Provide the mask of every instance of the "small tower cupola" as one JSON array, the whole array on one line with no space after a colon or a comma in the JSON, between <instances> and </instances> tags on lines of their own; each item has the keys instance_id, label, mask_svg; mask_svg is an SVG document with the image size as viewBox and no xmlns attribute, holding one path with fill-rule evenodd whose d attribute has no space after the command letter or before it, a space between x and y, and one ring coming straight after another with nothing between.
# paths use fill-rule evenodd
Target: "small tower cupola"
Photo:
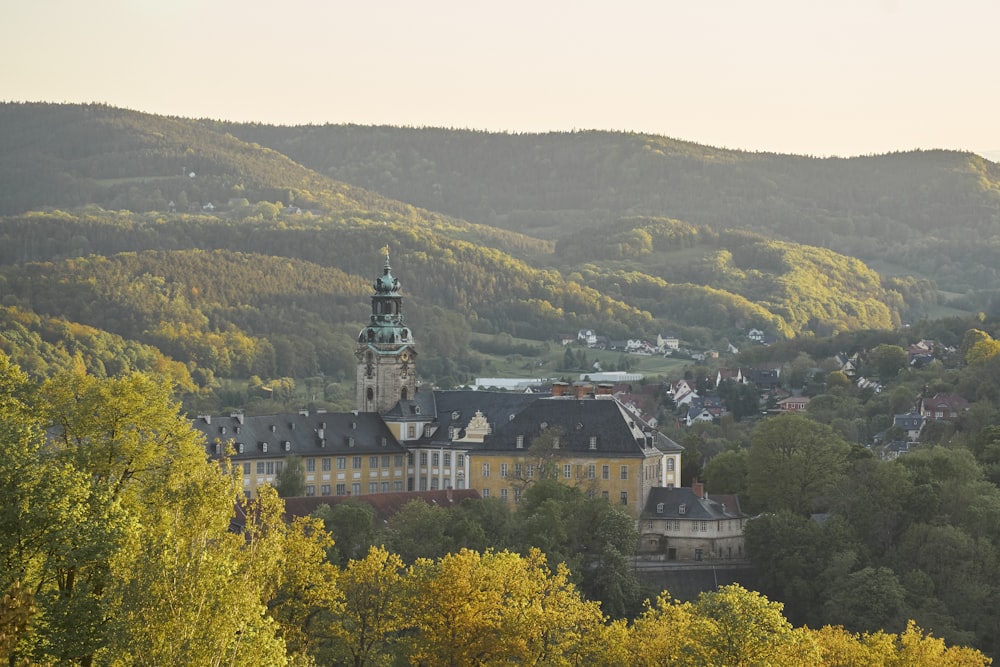
<instances>
[{"instance_id":1,"label":"small tower cupola","mask_svg":"<svg viewBox=\"0 0 1000 667\"><path fill-rule=\"evenodd\" d=\"M412 333L404 323L402 311L402 298L399 280L392 275L387 246L382 274L374 281L369 322L359 333L356 352L357 365L356 406L360 412L385 412L393 408L399 400L412 398L416 392L415 351Z\"/></svg>"}]
</instances>

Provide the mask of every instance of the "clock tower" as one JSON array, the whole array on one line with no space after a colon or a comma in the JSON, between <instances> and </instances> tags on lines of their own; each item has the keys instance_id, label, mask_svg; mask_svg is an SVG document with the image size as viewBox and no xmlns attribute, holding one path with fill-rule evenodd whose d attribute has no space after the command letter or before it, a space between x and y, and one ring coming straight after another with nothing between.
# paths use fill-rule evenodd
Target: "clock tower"
<instances>
[{"instance_id":1,"label":"clock tower","mask_svg":"<svg viewBox=\"0 0 1000 667\"><path fill-rule=\"evenodd\" d=\"M398 401L413 399L416 391L416 353L411 331L404 325L399 280L392 275L387 248L383 274L374 281L369 323L359 333L356 351L357 364L356 387L356 406L358 411L384 413L392 409Z\"/></svg>"}]
</instances>

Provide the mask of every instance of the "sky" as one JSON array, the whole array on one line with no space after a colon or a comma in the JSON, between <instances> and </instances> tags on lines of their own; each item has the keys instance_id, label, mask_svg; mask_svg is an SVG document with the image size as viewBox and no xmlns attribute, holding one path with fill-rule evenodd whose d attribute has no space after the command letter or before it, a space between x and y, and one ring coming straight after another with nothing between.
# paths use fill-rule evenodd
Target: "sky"
<instances>
[{"instance_id":1,"label":"sky","mask_svg":"<svg viewBox=\"0 0 1000 667\"><path fill-rule=\"evenodd\" d=\"M590 1L358 0L5 0L0 8L0 101L98 102L156 114L288 125L335 123L457 128L520 133L598 129L650 133L722 148L819 156L850 156L935 148L972 151L1000 161L1000 3L995 0L657 0Z\"/></svg>"}]
</instances>

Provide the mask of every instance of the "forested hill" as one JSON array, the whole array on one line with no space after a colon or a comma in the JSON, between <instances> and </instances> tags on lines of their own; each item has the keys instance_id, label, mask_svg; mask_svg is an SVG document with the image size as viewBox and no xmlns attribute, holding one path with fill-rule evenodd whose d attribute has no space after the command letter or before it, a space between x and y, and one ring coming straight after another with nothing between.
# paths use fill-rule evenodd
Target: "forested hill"
<instances>
[{"instance_id":1,"label":"forested hill","mask_svg":"<svg viewBox=\"0 0 1000 667\"><path fill-rule=\"evenodd\" d=\"M639 215L674 218L719 229L740 228L783 239L829 248L867 261L890 262L935 280L942 289L962 293L988 289L979 306L986 306L1000 279L1000 166L974 154L944 151L921 151L852 158L821 158L723 150L651 135L592 131L542 134L503 134L458 130L349 126L282 127L228 124L219 126L245 139L267 145L324 174L429 209L554 240L573 235L580 225L614 222L622 216Z\"/></svg>"},{"instance_id":2,"label":"forested hill","mask_svg":"<svg viewBox=\"0 0 1000 667\"><path fill-rule=\"evenodd\" d=\"M447 199L458 183L468 183L461 197L496 200L500 208L476 223L453 216L443 204L435 211L396 199L340 180L301 164L309 155L290 156L296 143L339 153L327 140L341 132L407 137L409 132L371 128L266 128L158 116L99 105L9 104L0 104L0 280L3 308L0 347L35 376L72 364L96 371L162 368L204 389L219 377L350 376L352 338L367 317L367 285L381 266L378 249L388 244L408 297L408 318L422 335L422 371L435 378L463 381L480 370L468 344L469 332L502 333L542 340L586 327L612 338L649 337L670 329L695 345L718 346L752 326L780 336L898 326L903 317L924 311L937 297L932 282L917 278L882 278L865 264L835 252L745 231L662 216L624 214L592 187L588 207L572 213L595 176L533 182L535 201L522 174L498 178L498 168L516 171L525 164L517 149L530 138L482 135L496 155L492 162L414 165L409 148L385 146L367 155L406 155L385 168L401 188L430 179ZM640 155L625 150L632 136L584 133L530 137L540 165L558 145L580 158L572 168L600 173L621 168L632 175L621 183L648 181ZM676 143L691 161L677 178L696 180L715 161L739 164L742 155ZM513 224L516 206L534 206L549 196L549 230L563 230L557 241L508 228L543 231L547 228ZM471 133L414 130L413 138L437 137L442 146L463 144ZM359 159L351 169L367 174L371 161ZM702 202L710 210L728 189ZM130 350L113 364L109 350ZM542 213L519 208L529 221Z\"/></svg>"}]
</instances>

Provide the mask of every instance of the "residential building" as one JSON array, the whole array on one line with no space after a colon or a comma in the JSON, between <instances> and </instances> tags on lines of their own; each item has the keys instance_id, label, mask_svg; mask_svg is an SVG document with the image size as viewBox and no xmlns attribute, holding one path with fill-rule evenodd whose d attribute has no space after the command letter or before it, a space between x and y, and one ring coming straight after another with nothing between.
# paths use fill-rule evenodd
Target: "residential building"
<instances>
[{"instance_id":1,"label":"residential building","mask_svg":"<svg viewBox=\"0 0 1000 667\"><path fill-rule=\"evenodd\" d=\"M639 519L640 537L639 553L649 555L657 554L666 560L693 561L716 559L738 559L744 557L744 526L747 519L741 511L737 497L733 495L707 495L702 484L696 482L689 488L652 488Z\"/></svg>"},{"instance_id":2,"label":"residential building","mask_svg":"<svg viewBox=\"0 0 1000 667\"><path fill-rule=\"evenodd\" d=\"M923 398L920 403L920 414L927 419L955 419L963 412L969 408L969 404L967 400L956 394L939 393L929 398Z\"/></svg>"}]
</instances>

